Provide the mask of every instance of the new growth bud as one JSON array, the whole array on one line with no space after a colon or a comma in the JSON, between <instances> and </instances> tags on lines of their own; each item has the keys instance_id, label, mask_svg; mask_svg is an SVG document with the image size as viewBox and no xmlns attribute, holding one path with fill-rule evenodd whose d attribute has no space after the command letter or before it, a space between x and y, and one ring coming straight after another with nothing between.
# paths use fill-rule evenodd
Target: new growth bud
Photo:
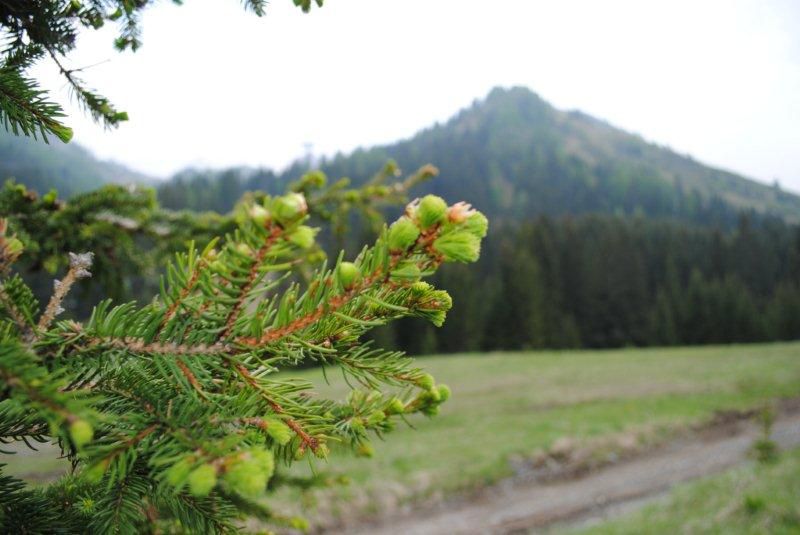
<instances>
[{"instance_id":1,"label":"new growth bud","mask_svg":"<svg viewBox=\"0 0 800 535\"><path fill-rule=\"evenodd\" d=\"M253 221L255 223L260 226L265 226L270 218L270 214L268 210L259 204L255 204L250 208L249 213L250 217Z\"/></svg>"},{"instance_id":2,"label":"new growth bud","mask_svg":"<svg viewBox=\"0 0 800 535\"><path fill-rule=\"evenodd\" d=\"M290 243L292 243L302 249L309 249L315 244L315 236L318 230L302 224L290 233L287 238Z\"/></svg>"},{"instance_id":3,"label":"new growth bud","mask_svg":"<svg viewBox=\"0 0 800 535\"><path fill-rule=\"evenodd\" d=\"M433 376L426 373L421 376L421 377L417 379L416 384L421 388L428 390L432 390L435 385L435 380Z\"/></svg>"},{"instance_id":4,"label":"new growth bud","mask_svg":"<svg viewBox=\"0 0 800 535\"><path fill-rule=\"evenodd\" d=\"M420 200L416 213L417 218L422 229L427 229L436 224L443 222L448 208L446 202L440 197L433 195L427 195Z\"/></svg>"},{"instance_id":5,"label":"new growth bud","mask_svg":"<svg viewBox=\"0 0 800 535\"><path fill-rule=\"evenodd\" d=\"M372 412L367 419L367 426L373 426L379 424L385 420L385 415L383 411L378 410Z\"/></svg>"},{"instance_id":6,"label":"new growth bud","mask_svg":"<svg viewBox=\"0 0 800 535\"><path fill-rule=\"evenodd\" d=\"M466 231L480 239L486 236L488 229L488 220L484 214L476 211L464 221L462 228Z\"/></svg>"},{"instance_id":7,"label":"new growth bud","mask_svg":"<svg viewBox=\"0 0 800 535\"><path fill-rule=\"evenodd\" d=\"M203 464L191 472L188 477L189 490L192 495L198 497L204 497L208 495L217 483L217 475L216 468L210 464Z\"/></svg>"},{"instance_id":8,"label":"new growth bud","mask_svg":"<svg viewBox=\"0 0 800 535\"><path fill-rule=\"evenodd\" d=\"M90 423L85 420L80 419L71 423L70 428L69 426L70 437L77 448L81 448L92 440L94 433L93 428Z\"/></svg>"},{"instance_id":9,"label":"new growth bud","mask_svg":"<svg viewBox=\"0 0 800 535\"><path fill-rule=\"evenodd\" d=\"M415 282L419 280L421 276L421 272L419 268L416 264L408 262L402 264L393 270L392 270L390 275L392 280L396 282Z\"/></svg>"},{"instance_id":10,"label":"new growth bud","mask_svg":"<svg viewBox=\"0 0 800 535\"><path fill-rule=\"evenodd\" d=\"M338 277L340 282L345 289L349 289L360 279L360 272L358 267L353 262L341 262L338 268Z\"/></svg>"},{"instance_id":11,"label":"new growth bud","mask_svg":"<svg viewBox=\"0 0 800 535\"><path fill-rule=\"evenodd\" d=\"M182 459L171 466L166 472L166 480L172 487L180 488L184 485L193 467L193 463L190 457Z\"/></svg>"},{"instance_id":12,"label":"new growth bud","mask_svg":"<svg viewBox=\"0 0 800 535\"><path fill-rule=\"evenodd\" d=\"M285 225L296 221L305 215L308 209L305 197L299 193L291 193L277 198L272 202L272 210L276 219L280 224Z\"/></svg>"},{"instance_id":13,"label":"new growth bud","mask_svg":"<svg viewBox=\"0 0 800 535\"><path fill-rule=\"evenodd\" d=\"M266 430L268 435L276 442L280 445L285 445L291 440L292 434L290 429L286 424L279 420L275 419L268 419L266 422Z\"/></svg>"},{"instance_id":14,"label":"new growth bud","mask_svg":"<svg viewBox=\"0 0 800 535\"><path fill-rule=\"evenodd\" d=\"M480 257L480 238L470 232L458 230L459 231L450 232L441 236L435 240L433 246L437 251L443 255L446 260L462 262L466 263L470 262L474 262Z\"/></svg>"},{"instance_id":15,"label":"new growth bud","mask_svg":"<svg viewBox=\"0 0 800 535\"><path fill-rule=\"evenodd\" d=\"M414 222L407 217L401 217L390 226L388 233L388 244L391 251L396 252L404 251L414 244L420 234L420 230Z\"/></svg>"},{"instance_id":16,"label":"new growth bud","mask_svg":"<svg viewBox=\"0 0 800 535\"><path fill-rule=\"evenodd\" d=\"M224 480L230 487L240 494L251 497L256 497L265 491L267 483L274 471L274 459L270 450L254 449L245 453L244 458L237 459L230 465L225 473Z\"/></svg>"},{"instance_id":17,"label":"new growth bud","mask_svg":"<svg viewBox=\"0 0 800 535\"><path fill-rule=\"evenodd\" d=\"M238 243L235 248L236 251L241 255L249 257L253 255L253 251L251 247L245 243Z\"/></svg>"},{"instance_id":18,"label":"new growth bud","mask_svg":"<svg viewBox=\"0 0 800 535\"><path fill-rule=\"evenodd\" d=\"M393 397L389 402L385 409L386 413L391 414L401 414L405 412L405 406L403 402L398 397Z\"/></svg>"}]
</instances>

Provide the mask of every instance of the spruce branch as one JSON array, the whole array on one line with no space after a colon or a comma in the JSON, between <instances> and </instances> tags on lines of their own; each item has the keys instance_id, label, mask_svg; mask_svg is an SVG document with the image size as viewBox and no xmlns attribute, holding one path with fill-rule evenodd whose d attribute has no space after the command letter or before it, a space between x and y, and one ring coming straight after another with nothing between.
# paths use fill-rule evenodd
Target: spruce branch
<instances>
[{"instance_id":1,"label":"spruce branch","mask_svg":"<svg viewBox=\"0 0 800 535\"><path fill-rule=\"evenodd\" d=\"M37 325L37 331L44 331L48 329L54 318L65 310L61 306L64 299L76 281L92 276L89 269L92 265L93 252L79 254L69 253L69 270L63 280L54 280L54 292L48 304Z\"/></svg>"},{"instance_id":2,"label":"spruce branch","mask_svg":"<svg viewBox=\"0 0 800 535\"><path fill-rule=\"evenodd\" d=\"M79 467L74 477L94 485L106 511L90 515L93 529L109 529L116 521L130 527L157 526L176 518L185 526L223 529L237 510L279 523L281 516L258 508L253 499L264 491L278 461L289 463L308 454L326 459L334 442L367 456L374 452L369 436L382 437L409 414L435 415L450 392L401 353L376 349L361 339L372 328L403 317L421 317L440 326L452 304L447 294L420 280L448 261L474 261L486 229L485 218L465 205L448 206L440 199L430 196L408 205L406 214L382 232L373 245L365 248L351 263L342 257L312 274L307 284L290 280L297 262L313 245L314 230L307 226L309 206L303 194L296 192L251 204L238 228L217 247L214 242L199 253L193 246L166 269L160 298L146 305L100 303L86 322L54 321L55 313L74 280L88 275L89 259L73 254L68 272L40 319L38 338L26 349L16 329L6 328L11 350L6 361L0 351L0 376L8 385L9 399L38 415L15 429L42 435L41 421L50 422L65 441L68 456ZM307 362L337 367L357 383L344 401L324 399L312 395L312 383L285 378L279 371ZM13 429L2 418L20 413L0 407L0 431ZM21 292L8 295L19 309ZM47 376L47 389L31 380Z\"/></svg>"},{"instance_id":3,"label":"spruce branch","mask_svg":"<svg viewBox=\"0 0 800 535\"><path fill-rule=\"evenodd\" d=\"M66 115L58 105L48 100L47 92L40 89L33 80L24 77L17 68L0 66L0 121L6 129L17 135L21 134L37 138L40 134L44 141L48 142L47 134L54 135L65 143L71 140L73 131L58 120Z\"/></svg>"}]
</instances>

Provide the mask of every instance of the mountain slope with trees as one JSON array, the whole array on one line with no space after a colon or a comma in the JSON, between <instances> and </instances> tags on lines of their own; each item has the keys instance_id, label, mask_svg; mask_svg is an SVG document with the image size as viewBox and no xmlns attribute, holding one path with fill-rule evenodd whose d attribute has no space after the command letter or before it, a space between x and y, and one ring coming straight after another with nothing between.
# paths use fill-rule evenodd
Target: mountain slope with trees
<instances>
[{"instance_id":1,"label":"mountain slope with trees","mask_svg":"<svg viewBox=\"0 0 800 535\"><path fill-rule=\"evenodd\" d=\"M420 188L419 192L449 196L469 191L491 217L526 219L535 215L577 214L591 212L646 215L708 223L736 224L739 211L746 210L796 220L800 211L800 196L710 167L576 111L566 112L557 110L527 88L498 89L443 124L433 126L404 141L323 159L319 166L331 177L349 176L357 183L364 181L389 158L408 170L430 162L440 167L441 177ZM297 176L306 166L301 161L282 173L249 169L230 169L223 171L186 171L160 187L160 198L167 207L227 210L244 191L255 189L278 191L280 185Z\"/></svg>"},{"instance_id":2,"label":"mountain slope with trees","mask_svg":"<svg viewBox=\"0 0 800 535\"><path fill-rule=\"evenodd\" d=\"M23 137L18 137L0 128L0 183L11 177L42 194L54 187L64 197L93 189L107 183L150 183L153 179L144 174L137 172L117 163L99 160L87 150L77 144L65 144L51 139L49 145L39 140Z\"/></svg>"}]
</instances>

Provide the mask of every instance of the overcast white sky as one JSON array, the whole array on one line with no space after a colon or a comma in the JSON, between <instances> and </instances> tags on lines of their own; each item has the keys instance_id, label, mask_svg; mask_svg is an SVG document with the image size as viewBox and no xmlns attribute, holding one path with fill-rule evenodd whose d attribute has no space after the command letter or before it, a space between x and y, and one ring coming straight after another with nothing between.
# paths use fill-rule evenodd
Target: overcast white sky
<instances>
[{"instance_id":1,"label":"overcast white sky","mask_svg":"<svg viewBox=\"0 0 800 535\"><path fill-rule=\"evenodd\" d=\"M326 0L326 6L305 16L287 0L272 0L263 19L243 10L238 0L186 0L182 8L165 1L146 12L143 22L145 46L136 53L116 54L112 48L114 28L84 34L70 63L73 68L109 60L84 72L85 79L130 114L131 120L113 132L104 131L73 108L69 121L76 131L75 140L99 155L161 177L187 166L263 165L280 168L304 153L304 143L311 143L317 155L402 139L437 121L443 121L496 86L525 85L559 108L576 108L703 161L768 182L778 179L784 187L800 192L800 2L796 0L674 0L666 1L618 0ZM65 86L51 68L43 66L36 71L61 101L69 101Z\"/></svg>"}]
</instances>

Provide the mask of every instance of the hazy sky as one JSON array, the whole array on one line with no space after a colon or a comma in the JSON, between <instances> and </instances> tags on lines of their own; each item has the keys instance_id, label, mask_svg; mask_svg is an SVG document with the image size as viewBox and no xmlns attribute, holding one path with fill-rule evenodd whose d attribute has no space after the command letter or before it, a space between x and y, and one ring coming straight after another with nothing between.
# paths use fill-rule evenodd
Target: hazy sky
<instances>
[{"instance_id":1,"label":"hazy sky","mask_svg":"<svg viewBox=\"0 0 800 535\"><path fill-rule=\"evenodd\" d=\"M113 52L114 28L84 34L69 64L76 67L104 62L84 72L85 79L130 114L131 121L114 131L103 131L74 108L69 121L76 131L75 140L100 155L162 177L186 166L266 165L280 168L304 153L304 143L311 143L317 155L402 139L483 97L494 86L525 85L559 108L577 108L703 161L769 182L777 178L784 187L800 191L800 3L796 0L544 1L522 0L326 0L326 6L305 16L287 0L272 0L263 19L243 10L238 0L186 0L182 8L165 1L147 11L143 19L144 45L137 54ZM50 67L36 68L60 101L68 102L66 87Z\"/></svg>"}]
</instances>

